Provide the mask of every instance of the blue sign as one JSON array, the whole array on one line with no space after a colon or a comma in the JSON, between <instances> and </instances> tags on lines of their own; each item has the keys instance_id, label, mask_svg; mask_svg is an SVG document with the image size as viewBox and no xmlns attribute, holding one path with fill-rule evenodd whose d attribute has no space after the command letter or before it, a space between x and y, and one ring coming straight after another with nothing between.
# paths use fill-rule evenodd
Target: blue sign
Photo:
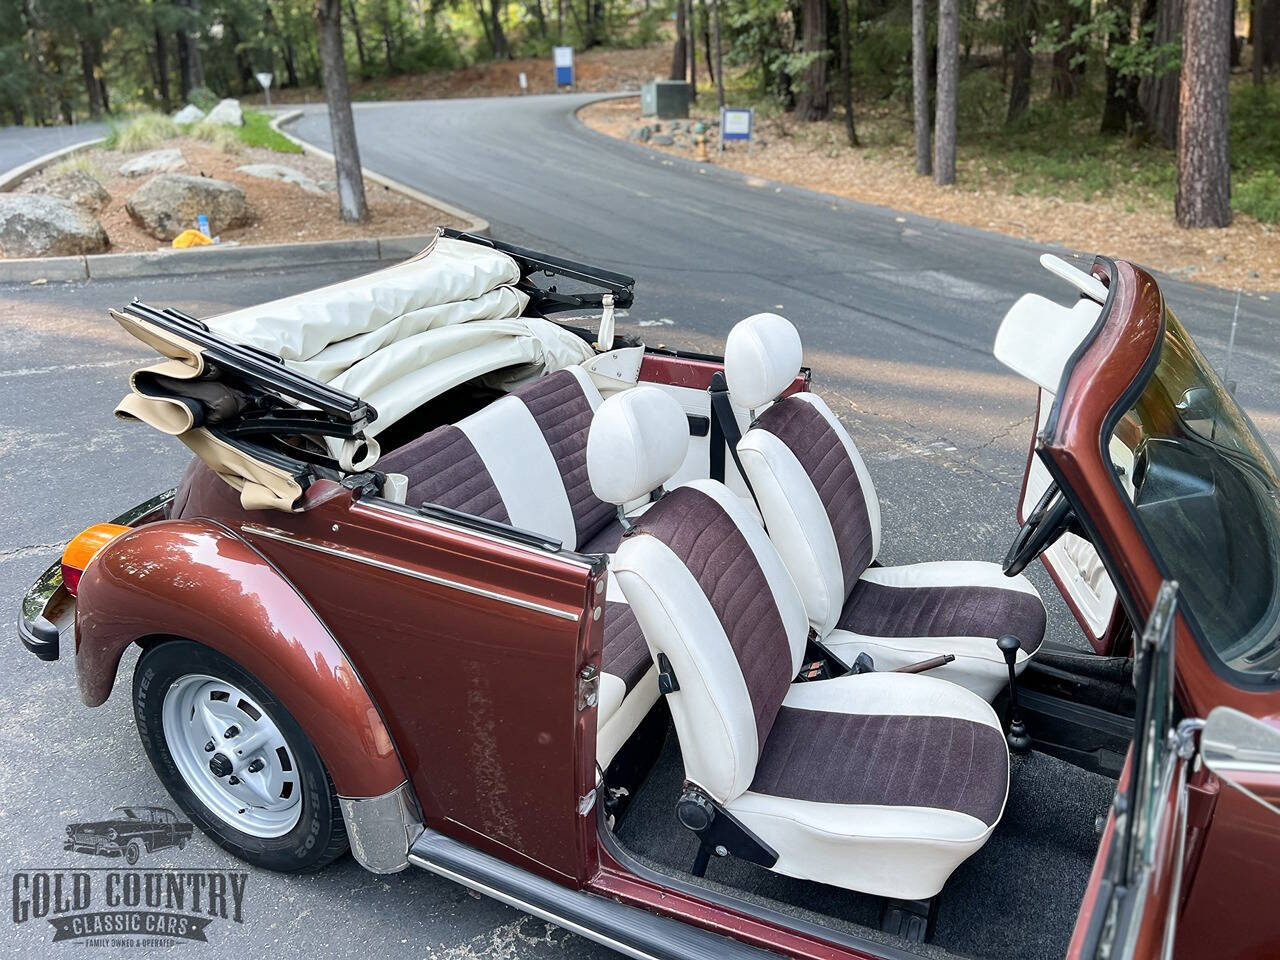
<instances>
[{"instance_id":1,"label":"blue sign","mask_svg":"<svg viewBox=\"0 0 1280 960\"><path fill-rule=\"evenodd\" d=\"M566 46L557 46L552 49L555 69L555 78L557 86L572 86L574 82L573 48Z\"/></svg>"},{"instance_id":2,"label":"blue sign","mask_svg":"<svg viewBox=\"0 0 1280 960\"><path fill-rule=\"evenodd\" d=\"M752 136L753 124L753 108L736 108L724 107L721 111L721 137L722 141L743 140L750 140Z\"/></svg>"}]
</instances>

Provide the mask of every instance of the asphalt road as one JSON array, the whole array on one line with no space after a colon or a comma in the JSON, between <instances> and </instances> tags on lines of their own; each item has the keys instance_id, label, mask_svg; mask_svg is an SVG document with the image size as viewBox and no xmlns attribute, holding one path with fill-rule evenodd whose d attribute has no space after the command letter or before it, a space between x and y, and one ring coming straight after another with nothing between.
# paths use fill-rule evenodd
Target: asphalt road
<instances>
[{"instance_id":1,"label":"asphalt road","mask_svg":"<svg viewBox=\"0 0 1280 960\"><path fill-rule=\"evenodd\" d=\"M107 128L105 123L85 123L72 126L6 128L0 129L0 175L29 161L65 147L105 135Z\"/></svg>"},{"instance_id":2,"label":"asphalt road","mask_svg":"<svg viewBox=\"0 0 1280 960\"><path fill-rule=\"evenodd\" d=\"M1024 243L708 171L597 136L576 125L569 110L584 98L565 97L357 106L364 164L491 219L497 236L634 273L638 303L619 325L651 341L714 350L735 320L758 310L778 310L799 324L818 387L847 422L877 481L884 514L884 559L890 563L935 558L999 558L1014 532L1013 509L1031 424L1032 392L990 358L990 343L1003 310L1023 291L1064 292L1035 265L1036 250ZM132 364L147 357L106 318L105 309L135 296L202 314L293 293L368 269L350 266L191 278L0 287L0 593L12 604L73 533L171 484L185 461L181 447L151 431L119 424L109 415ZM247 888L243 924L219 921L208 930L210 948L220 956L443 958L604 956L592 945L420 871L375 878L348 860L315 877L289 877L253 872ZM91 712L76 697L72 660L43 665L14 642L0 693L0 856L6 876L27 868L84 866L85 857L61 850L65 823L100 816L117 803L168 803L134 731L128 695L131 657L110 702ZM1273 442L1280 441L1279 299L1244 298L1233 366L1240 396ZM1172 282L1166 292L1213 361L1221 363L1235 299L1230 292ZM51 928L41 919L12 926L0 940L0 957L61 956L76 948L50 944ZM201 836L191 848L148 856L146 865L236 869L235 862ZM1036 581L1050 602L1051 636L1078 643L1078 631L1042 574ZM296 130L320 144L328 138L323 115L306 116ZM0 131L0 164L12 148L13 133ZM103 949L102 954L137 957L146 951Z\"/></svg>"}]
</instances>

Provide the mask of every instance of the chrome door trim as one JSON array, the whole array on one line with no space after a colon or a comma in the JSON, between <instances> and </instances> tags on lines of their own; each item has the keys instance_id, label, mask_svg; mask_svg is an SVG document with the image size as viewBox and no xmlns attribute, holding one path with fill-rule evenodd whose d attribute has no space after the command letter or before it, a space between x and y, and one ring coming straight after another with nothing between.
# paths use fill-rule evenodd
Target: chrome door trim
<instances>
[{"instance_id":1,"label":"chrome door trim","mask_svg":"<svg viewBox=\"0 0 1280 960\"><path fill-rule=\"evenodd\" d=\"M348 560L484 598L494 600L525 609L576 622L582 618L579 612L570 612L543 604L496 591L437 576L346 550L296 538L283 530L251 524L241 524L241 531L328 555Z\"/></svg>"}]
</instances>

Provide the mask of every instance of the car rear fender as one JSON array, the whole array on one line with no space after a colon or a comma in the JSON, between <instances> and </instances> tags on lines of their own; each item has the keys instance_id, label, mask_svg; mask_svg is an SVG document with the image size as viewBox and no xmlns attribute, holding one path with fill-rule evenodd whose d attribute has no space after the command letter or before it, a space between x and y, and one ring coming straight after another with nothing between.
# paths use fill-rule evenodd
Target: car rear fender
<instances>
[{"instance_id":1,"label":"car rear fender","mask_svg":"<svg viewBox=\"0 0 1280 960\"><path fill-rule=\"evenodd\" d=\"M282 574L243 540L216 523L205 520L169 520L152 523L116 538L92 561L79 583L75 629L77 678L82 699L89 707L101 705L110 695L124 650L131 644L174 636L205 644L237 662L270 689L313 740L342 797L378 797L398 789L407 778L390 735L365 685L324 623Z\"/></svg>"}]
</instances>

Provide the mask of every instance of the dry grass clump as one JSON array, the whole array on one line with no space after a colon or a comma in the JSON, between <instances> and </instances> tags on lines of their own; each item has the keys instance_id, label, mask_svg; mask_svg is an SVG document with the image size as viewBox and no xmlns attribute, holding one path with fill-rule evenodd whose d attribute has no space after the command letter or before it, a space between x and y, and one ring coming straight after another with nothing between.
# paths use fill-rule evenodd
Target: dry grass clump
<instances>
[{"instance_id":1,"label":"dry grass clump","mask_svg":"<svg viewBox=\"0 0 1280 960\"><path fill-rule=\"evenodd\" d=\"M177 125L168 116L158 113L143 113L135 116L125 123L113 129L107 140L107 147L124 152L137 152L154 149L163 142L179 135L180 131Z\"/></svg>"},{"instance_id":2,"label":"dry grass clump","mask_svg":"<svg viewBox=\"0 0 1280 960\"><path fill-rule=\"evenodd\" d=\"M241 138L237 132L228 126L201 121L190 128L189 135L197 139L208 143L221 152L228 154L238 154L242 152L244 145Z\"/></svg>"}]
</instances>

